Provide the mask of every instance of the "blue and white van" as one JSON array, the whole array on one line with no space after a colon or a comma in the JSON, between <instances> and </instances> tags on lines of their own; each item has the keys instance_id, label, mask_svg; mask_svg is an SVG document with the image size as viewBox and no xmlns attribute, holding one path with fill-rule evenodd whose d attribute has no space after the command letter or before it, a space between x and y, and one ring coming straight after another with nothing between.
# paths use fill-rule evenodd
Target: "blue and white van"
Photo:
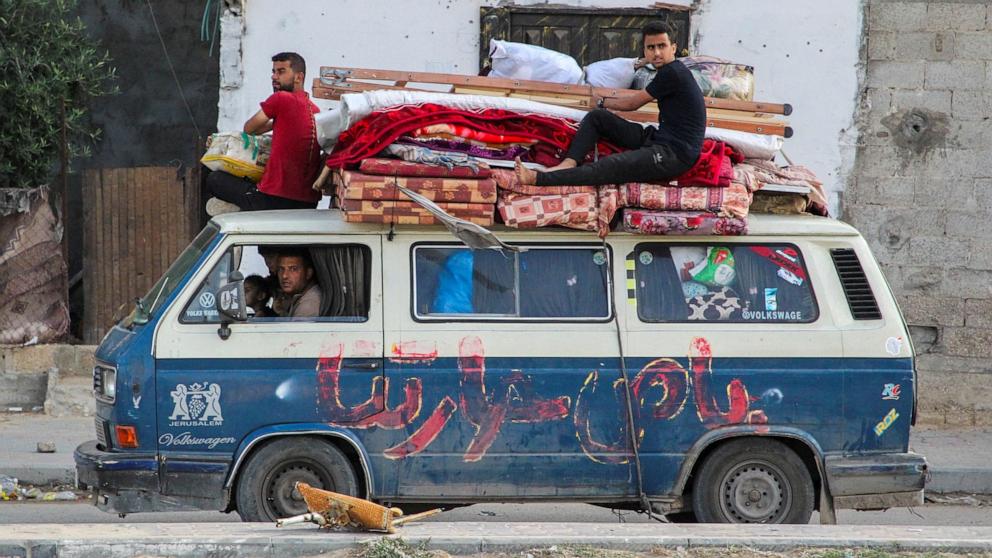
<instances>
[{"instance_id":1,"label":"blue and white van","mask_svg":"<svg viewBox=\"0 0 992 558\"><path fill-rule=\"evenodd\" d=\"M127 317L109 332L98 349L94 377L97 439L80 445L75 453L79 482L95 491L99 508L119 513L172 510L236 510L245 521L268 521L305 512L296 481L393 505L568 501L635 509L645 504L674 521L806 523L815 509L826 522L837 508L877 509L922 504L927 464L907 447L915 413L916 385L912 345L899 309L863 237L843 222L818 217L750 216L750 235L737 237L668 237L613 233L605 241L579 231L492 229L500 238L520 251L470 250L442 228L345 223L338 211L234 213L214 218ZM269 271L261 255L304 250L323 294L319 317L246 317L241 278Z\"/></svg>"}]
</instances>

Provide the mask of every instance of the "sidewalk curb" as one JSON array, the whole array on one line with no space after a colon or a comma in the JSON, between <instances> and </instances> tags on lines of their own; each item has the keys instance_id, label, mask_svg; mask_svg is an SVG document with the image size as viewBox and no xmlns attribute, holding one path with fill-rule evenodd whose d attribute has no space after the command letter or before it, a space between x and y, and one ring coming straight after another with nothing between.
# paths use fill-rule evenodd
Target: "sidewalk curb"
<instances>
[{"instance_id":1,"label":"sidewalk curb","mask_svg":"<svg viewBox=\"0 0 992 558\"><path fill-rule=\"evenodd\" d=\"M16 464L11 466L4 466L0 467L0 474L12 477L18 479L20 484L41 485L49 485L53 484L68 485L75 485L76 481L76 474L74 468L67 468L59 466L44 466L18 465Z\"/></svg>"},{"instance_id":2,"label":"sidewalk curb","mask_svg":"<svg viewBox=\"0 0 992 558\"><path fill-rule=\"evenodd\" d=\"M796 548L868 548L913 551L971 552L992 551L992 527L872 527L793 525L702 525L642 524L610 525L570 523L519 524L507 523L426 523L406 526L397 535L413 546L426 541L428 548L458 554L485 552L517 552L538 548L584 545L604 549L647 551L657 547L677 548L708 547L712 548L745 547L768 551L779 551ZM306 556L357 547L385 536L366 533L329 532L307 525L278 529L268 524L231 524L197 525L170 524L92 525L51 525L7 525L8 542L0 543L0 555L112 557L142 555L167 555L181 558L207 555Z\"/></svg>"},{"instance_id":3,"label":"sidewalk curb","mask_svg":"<svg viewBox=\"0 0 992 558\"><path fill-rule=\"evenodd\" d=\"M988 495L992 494L992 469L945 467L947 468L931 469L931 476L926 485L926 491L941 494L955 493L978 494Z\"/></svg>"}]
</instances>

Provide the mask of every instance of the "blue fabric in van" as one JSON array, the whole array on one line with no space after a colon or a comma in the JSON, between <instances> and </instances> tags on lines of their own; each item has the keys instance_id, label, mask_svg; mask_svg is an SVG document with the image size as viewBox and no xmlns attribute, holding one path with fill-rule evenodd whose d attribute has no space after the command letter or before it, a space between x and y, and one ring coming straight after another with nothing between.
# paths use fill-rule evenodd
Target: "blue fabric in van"
<instances>
[{"instance_id":1,"label":"blue fabric in van","mask_svg":"<svg viewBox=\"0 0 992 558\"><path fill-rule=\"evenodd\" d=\"M437 286L431 308L431 313L440 313L444 314L457 313L473 313L473 307L473 265L474 257L471 250L459 250L447 257L439 275Z\"/></svg>"}]
</instances>

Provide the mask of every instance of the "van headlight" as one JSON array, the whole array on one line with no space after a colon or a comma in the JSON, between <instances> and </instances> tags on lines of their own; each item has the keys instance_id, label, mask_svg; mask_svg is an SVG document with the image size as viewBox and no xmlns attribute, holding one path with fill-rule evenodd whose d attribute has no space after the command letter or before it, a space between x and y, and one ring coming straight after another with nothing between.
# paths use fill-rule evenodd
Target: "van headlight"
<instances>
[{"instance_id":1,"label":"van headlight","mask_svg":"<svg viewBox=\"0 0 992 558\"><path fill-rule=\"evenodd\" d=\"M116 369L108 366L98 364L94 369L94 378L93 387L95 396L100 399L113 402L116 394Z\"/></svg>"},{"instance_id":2,"label":"van headlight","mask_svg":"<svg viewBox=\"0 0 992 558\"><path fill-rule=\"evenodd\" d=\"M108 399L114 400L116 396L116 369L105 368L103 372L103 382L104 394Z\"/></svg>"}]
</instances>

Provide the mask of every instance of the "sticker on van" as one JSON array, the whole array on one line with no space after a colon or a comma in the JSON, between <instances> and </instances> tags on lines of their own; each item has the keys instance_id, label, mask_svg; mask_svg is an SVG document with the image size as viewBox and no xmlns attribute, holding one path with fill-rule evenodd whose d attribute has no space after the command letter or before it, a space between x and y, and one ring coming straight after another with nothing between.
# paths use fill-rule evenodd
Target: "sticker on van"
<instances>
[{"instance_id":1,"label":"sticker on van","mask_svg":"<svg viewBox=\"0 0 992 558\"><path fill-rule=\"evenodd\" d=\"M879 437L899 418L898 412L893 408L888 413L874 428L875 435Z\"/></svg>"},{"instance_id":2,"label":"sticker on van","mask_svg":"<svg viewBox=\"0 0 992 558\"><path fill-rule=\"evenodd\" d=\"M220 400L221 394L221 386L216 383L204 382L206 383L178 384L170 394L174 403L173 411L169 418L169 425L177 427L210 426L219 426L223 424L223 419Z\"/></svg>"}]
</instances>

